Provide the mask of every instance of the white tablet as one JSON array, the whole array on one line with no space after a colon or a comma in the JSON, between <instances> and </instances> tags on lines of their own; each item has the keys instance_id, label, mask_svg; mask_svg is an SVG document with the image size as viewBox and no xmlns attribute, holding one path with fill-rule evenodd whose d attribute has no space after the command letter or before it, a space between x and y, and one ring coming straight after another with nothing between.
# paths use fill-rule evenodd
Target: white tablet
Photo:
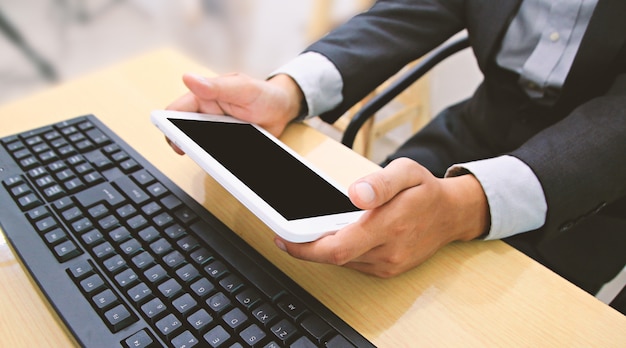
<instances>
[{"instance_id":1,"label":"white tablet","mask_svg":"<svg viewBox=\"0 0 626 348\"><path fill-rule=\"evenodd\" d=\"M309 242L334 232L358 219L364 212L352 204L343 188L275 137L260 127L227 116L157 110L151 114L151 120L166 136L202 168L281 237L292 242Z\"/></svg>"}]
</instances>

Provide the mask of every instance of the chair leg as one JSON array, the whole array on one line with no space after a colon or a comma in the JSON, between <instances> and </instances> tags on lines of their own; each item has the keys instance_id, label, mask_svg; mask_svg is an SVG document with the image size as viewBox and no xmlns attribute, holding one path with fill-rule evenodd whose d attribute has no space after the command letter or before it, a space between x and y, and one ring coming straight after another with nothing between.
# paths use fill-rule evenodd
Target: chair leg
<instances>
[{"instance_id":1,"label":"chair leg","mask_svg":"<svg viewBox=\"0 0 626 348\"><path fill-rule=\"evenodd\" d=\"M12 43L16 45L35 66L43 78L51 82L57 81L58 77L56 72L52 65L36 52L26 41L15 27L11 24L6 16L5 16L0 9L0 29Z\"/></svg>"}]
</instances>

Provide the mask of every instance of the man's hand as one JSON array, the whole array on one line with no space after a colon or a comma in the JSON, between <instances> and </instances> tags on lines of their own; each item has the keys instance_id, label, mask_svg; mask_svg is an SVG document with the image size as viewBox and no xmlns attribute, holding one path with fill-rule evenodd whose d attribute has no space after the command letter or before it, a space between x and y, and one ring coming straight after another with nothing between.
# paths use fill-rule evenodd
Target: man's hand
<instances>
[{"instance_id":1,"label":"man's hand","mask_svg":"<svg viewBox=\"0 0 626 348\"><path fill-rule=\"evenodd\" d=\"M278 237L274 240L278 247L297 258L317 262L341 265L385 278L395 276L419 265L448 243L458 240L470 240L480 236L489 226L489 212L486 198L480 184L472 175L441 179L435 177L426 169L412 160L401 158L392 162L382 170L358 180L349 187L349 197L355 205L367 211L360 220L330 235L313 242L300 244L288 242Z\"/></svg>"},{"instance_id":2,"label":"man's hand","mask_svg":"<svg viewBox=\"0 0 626 348\"><path fill-rule=\"evenodd\" d=\"M245 121L257 124L276 136L281 135L287 125L298 115L303 98L303 94L297 84L289 77L285 75L277 75L269 80L260 80L238 73L209 78L190 74L183 75L183 81L190 91L169 105L166 109L171 110L212 114L229 115ZM177 153L182 154L182 151L170 143Z\"/></svg>"}]
</instances>

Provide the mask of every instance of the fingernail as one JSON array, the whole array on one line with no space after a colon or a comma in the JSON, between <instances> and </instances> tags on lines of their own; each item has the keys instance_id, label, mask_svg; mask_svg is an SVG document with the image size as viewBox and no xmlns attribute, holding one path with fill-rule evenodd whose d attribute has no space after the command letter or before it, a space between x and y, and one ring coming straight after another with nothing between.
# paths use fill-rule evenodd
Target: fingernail
<instances>
[{"instance_id":1,"label":"fingernail","mask_svg":"<svg viewBox=\"0 0 626 348\"><path fill-rule=\"evenodd\" d=\"M188 76L192 77L192 78L201 83L205 84L209 83L208 82L206 78L206 77L193 73L189 73Z\"/></svg>"},{"instance_id":2,"label":"fingernail","mask_svg":"<svg viewBox=\"0 0 626 348\"><path fill-rule=\"evenodd\" d=\"M365 182L360 182L356 184L355 188L356 192L361 200L365 203L370 203L374 201L376 197L376 195L372 187L369 183Z\"/></svg>"},{"instance_id":3,"label":"fingernail","mask_svg":"<svg viewBox=\"0 0 626 348\"><path fill-rule=\"evenodd\" d=\"M276 246L281 250L285 252L287 251L285 244L279 239L275 239L274 241Z\"/></svg>"}]
</instances>

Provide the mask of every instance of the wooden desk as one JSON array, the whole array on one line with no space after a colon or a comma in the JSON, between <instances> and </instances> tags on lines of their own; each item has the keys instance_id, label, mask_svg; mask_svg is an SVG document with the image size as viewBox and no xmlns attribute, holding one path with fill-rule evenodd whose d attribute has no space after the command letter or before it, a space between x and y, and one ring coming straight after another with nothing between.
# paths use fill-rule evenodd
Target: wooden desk
<instances>
[{"instance_id":1,"label":"wooden desk","mask_svg":"<svg viewBox=\"0 0 626 348\"><path fill-rule=\"evenodd\" d=\"M624 346L626 342L626 318L500 241L451 244L417 269L393 279L383 280L338 267L308 263L293 259L273 246L272 232L229 195L188 158L175 155L166 144L161 134L149 122L149 111L163 107L186 91L180 79L183 72L210 73L206 69L171 50L157 51L13 103L0 107L1 135L7 135L81 114L94 113L149 160L263 254L379 347L436 346L504 346L595 347ZM32 282L6 243L0 242L0 347L64 347L72 345L73 341ZM314 130L300 124L288 128L283 140L346 185L359 176L377 169L375 165Z\"/></svg>"}]
</instances>

